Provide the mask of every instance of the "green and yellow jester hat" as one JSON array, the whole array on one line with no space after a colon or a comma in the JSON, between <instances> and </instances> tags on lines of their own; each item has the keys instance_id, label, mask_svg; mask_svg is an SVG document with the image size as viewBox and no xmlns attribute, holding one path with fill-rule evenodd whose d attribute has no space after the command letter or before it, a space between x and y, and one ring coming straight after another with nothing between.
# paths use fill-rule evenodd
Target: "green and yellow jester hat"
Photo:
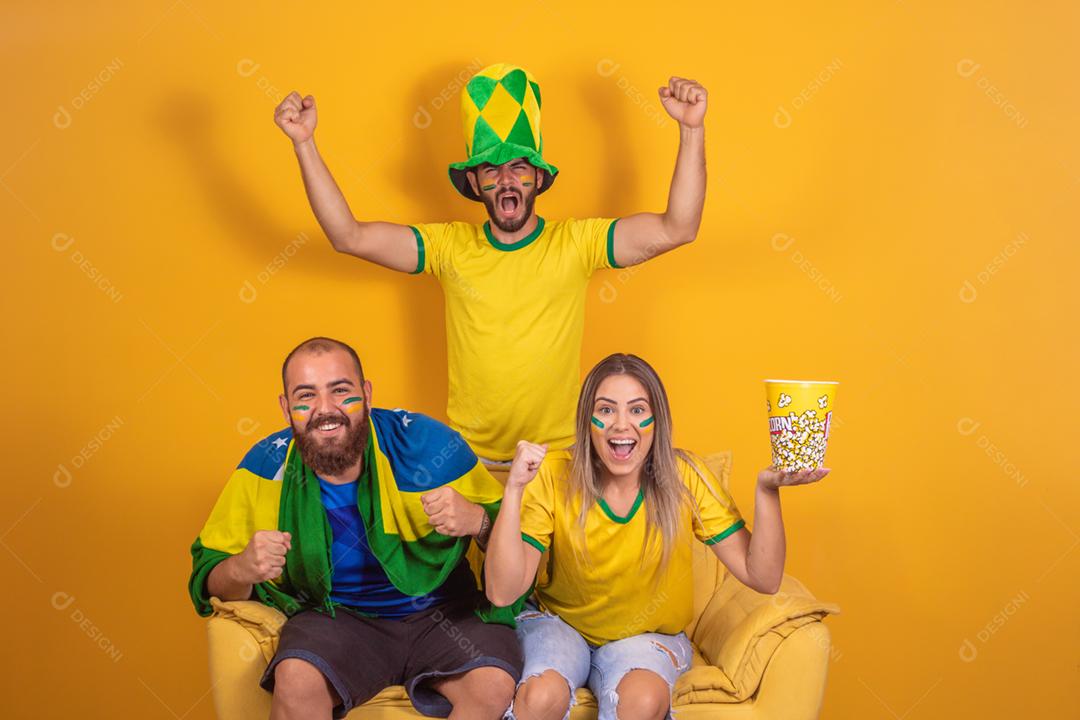
<instances>
[{"instance_id":1,"label":"green and yellow jester hat","mask_svg":"<svg viewBox=\"0 0 1080 720\"><path fill-rule=\"evenodd\" d=\"M542 193L551 187L558 172L557 168L544 161L542 156L543 142L540 123L541 115L541 98L539 86L532 74L520 67L499 62L478 71L462 89L462 114L467 160L449 165L449 175L452 183L461 194L474 201L481 200L469 185L466 175L467 170L483 163L499 165L517 158L525 158L535 167L547 172L538 193Z\"/></svg>"}]
</instances>

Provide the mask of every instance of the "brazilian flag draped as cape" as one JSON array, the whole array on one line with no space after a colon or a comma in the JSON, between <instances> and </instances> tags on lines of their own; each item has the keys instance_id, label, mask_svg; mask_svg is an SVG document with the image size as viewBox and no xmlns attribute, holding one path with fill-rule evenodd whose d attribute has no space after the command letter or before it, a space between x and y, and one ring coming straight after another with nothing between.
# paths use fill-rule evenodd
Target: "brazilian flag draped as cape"
<instances>
[{"instance_id":1,"label":"brazilian flag draped as cape","mask_svg":"<svg viewBox=\"0 0 1080 720\"><path fill-rule=\"evenodd\" d=\"M504 487L484 468L462 437L449 427L422 414L375 408L370 411L369 433L358 495L358 507L368 543L393 585L405 595L422 596L438 588L462 560L471 538L446 536L432 529L419 497L436 487L451 486L471 502L482 505L494 522ZM223 560L242 551L256 530L274 529L291 534L291 546L281 578L255 585L254 596L290 616L303 609L315 609L333 616L336 603L330 599L332 571L331 558L332 533L322 501L319 479L304 462L289 429L264 439L251 450L232 475L192 548L193 568L188 587L195 609L204 617L213 613L205 583L212 569ZM482 620L514 626L513 619L524 603L524 596L512 606L498 609L485 601L475 611Z\"/></svg>"}]
</instances>

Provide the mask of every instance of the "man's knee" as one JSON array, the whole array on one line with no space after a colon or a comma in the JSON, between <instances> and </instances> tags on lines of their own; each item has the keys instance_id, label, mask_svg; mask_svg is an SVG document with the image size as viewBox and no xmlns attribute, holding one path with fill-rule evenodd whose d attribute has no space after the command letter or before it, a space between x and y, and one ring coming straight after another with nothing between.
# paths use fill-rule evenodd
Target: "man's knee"
<instances>
[{"instance_id":1,"label":"man's knee","mask_svg":"<svg viewBox=\"0 0 1080 720\"><path fill-rule=\"evenodd\" d=\"M273 693L274 701L290 706L309 706L313 705L332 708L340 701L320 670L307 661L295 658L286 658L277 664L274 670L274 688Z\"/></svg>"},{"instance_id":2,"label":"man's knee","mask_svg":"<svg viewBox=\"0 0 1080 720\"><path fill-rule=\"evenodd\" d=\"M455 706L459 704L475 708L477 717L485 716L500 717L512 700L515 684L514 680L509 673L499 667L485 666L468 671L458 676L447 679L436 685L435 689L446 697Z\"/></svg>"},{"instance_id":3,"label":"man's knee","mask_svg":"<svg viewBox=\"0 0 1080 720\"><path fill-rule=\"evenodd\" d=\"M619 719L641 719L664 718L669 710L671 693L666 681L657 674L647 670L632 670L621 679L617 687L618 701L616 714Z\"/></svg>"},{"instance_id":4,"label":"man's knee","mask_svg":"<svg viewBox=\"0 0 1080 720\"><path fill-rule=\"evenodd\" d=\"M547 720L561 720L569 710L570 700L570 690L567 682L556 670L547 670L541 674L530 678L518 688L514 701L515 710L519 717Z\"/></svg>"}]
</instances>

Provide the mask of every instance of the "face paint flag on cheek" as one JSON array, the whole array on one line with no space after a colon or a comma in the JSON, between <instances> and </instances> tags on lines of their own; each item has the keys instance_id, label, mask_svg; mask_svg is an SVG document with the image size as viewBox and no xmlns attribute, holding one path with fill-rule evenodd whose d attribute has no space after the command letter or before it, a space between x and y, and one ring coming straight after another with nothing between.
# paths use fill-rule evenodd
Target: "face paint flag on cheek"
<instances>
[{"instance_id":1,"label":"face paint flag on cheek","mask_svg":"<svg viewBox=\"0 0 1080 720\"><path fill-rule=\"evenodd\" d=\"M597 418L594 415L591 419L592 424L598 428L603 429L605 428L605 424Z\"/></svg>"},{"instance_id":2,"label":"face paint flag on cheek","mask_svg":"<svg viewBox=\"0 0 1080 720\"><path fill-rule=\"evenodd\" d=\"M650 432L653 428L654 416L652 416L639 423L639 428Z\"/></svg>"},{"instance_id":3,"label":"face paint flag on cheek","mask_svg":"<svg viewBox=\"0 0 1080 720\"><path fill-rule=\"evenodd\" d=\"M363 408L363 399L359 397L348 397L342 403L346 412L350 414L357 412Z\"/></svg>"},{"instance_id":4,"label":"face paint flag on cheek","mask_svg":"<svg viewBox=\"0 0 1080 720\"><path fill-rule=\"evenodd\" d=\"M301 423L305 421L311 408L306 405L297 405L292 407L292 419L298 423Z\"/></svg>"}]
</instances>

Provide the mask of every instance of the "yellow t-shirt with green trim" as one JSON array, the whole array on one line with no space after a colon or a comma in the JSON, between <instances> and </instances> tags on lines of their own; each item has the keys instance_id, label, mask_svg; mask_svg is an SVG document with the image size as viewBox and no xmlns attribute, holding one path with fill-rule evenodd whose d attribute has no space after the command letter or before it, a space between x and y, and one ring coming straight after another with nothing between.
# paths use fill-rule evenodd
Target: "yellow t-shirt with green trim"
<instances>
[{"instance_id":1,"label":"yellow t-shirt with green trim","mask_svg":"<svg viewBox=\"0 0 1080 720\"><path fill-rule=\"evenodd\" d=\"M556 613L594 646L645 632L676 634L684 630L693 618L692 539L712 545L726 538L746 525L732 499L700 458L693 458L706 481L683 459L676 460L680 477L690 492L694 506L684 502L681 527L670 556L668 567L661 572L659 537L652 541L642 563L641 552L646 538L646 513L642 493L625 517L616 516L601 499L589 512L584 531L587 555L580 553L581 532L577 523L581 500L576 495L568 505L570 460L570 450L547 454L536 476L526 487L522 501L521 522L523 540L542 552L550 548L546 579L543 572L535 590L541 609Z\"/></svg>"},{"instance_id":2,"label":"yellow t-shirt with green trim","mask_svg":"<svg viewBox=\"0 0 1080 720\"><path fill-rule=\"evenodd\" d=\"M615 218L568 219L548 224L539 216L536 230L515 244L500 245L490 233L489 221L481 225L459 222L412 225L419 252L417 273L427 271L438 278L444 290L449 378L447 415L451 426L461 433L480 457L495 460L511 460L519 440L550 444L551 449L565 448L573 444L573 422L580 383L580 355L584 324L585 295L590 276L599 268L616 267L613 252Z\"/></svg>"}]
</instances>

